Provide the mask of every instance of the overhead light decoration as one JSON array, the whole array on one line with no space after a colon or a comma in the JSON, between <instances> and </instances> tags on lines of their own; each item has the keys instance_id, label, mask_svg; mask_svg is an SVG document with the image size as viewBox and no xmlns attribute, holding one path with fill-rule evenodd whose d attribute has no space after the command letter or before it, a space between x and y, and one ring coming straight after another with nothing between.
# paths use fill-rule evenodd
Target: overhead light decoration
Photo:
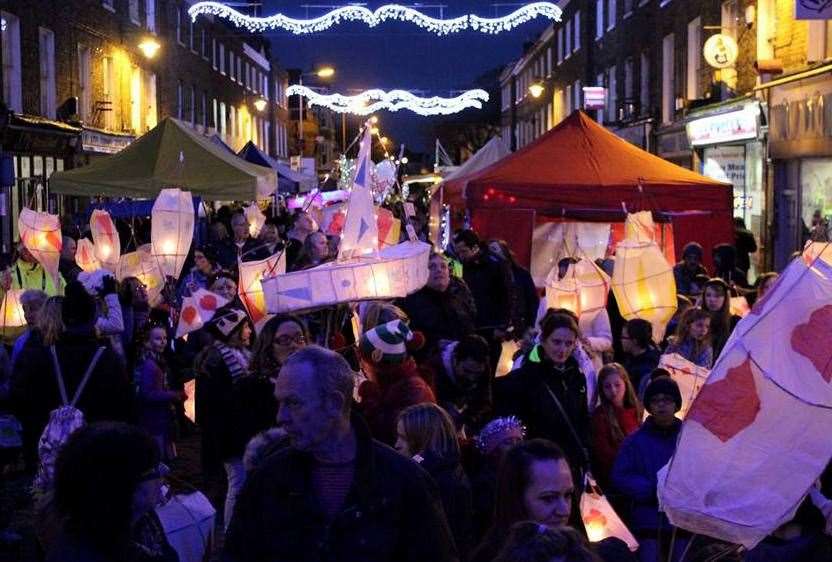
<instances>
[{"instance_id":1,"label":"overhead light decoration","mask_svg":"<svg viewBox=\"0 0 832 562\"><path fill-rule=\"evenodd\" d=\"M419 97L405 90L393 90L388 92L378 89L372 89L353 96L346 96L339 94L322 95L303 85L292 85L287 90L287 95L299 95L307 98L310 106L318 105L339 113L348 113L363 116L382 110L397 111L404 109L424 116L453 114L470 108L481 109L483 103L489 100L488 92L480 89L468 90L453 98L431 97Z\"/></svg>"},{"instance_id":2,"label":"overhead light decoration","mask_svg":"<svg viewBox=\"0 0 832 562\"><path fill-rule=\"evenodd\" d=\"M334 9L319 17L310 19L297 19L279 13L268 17L253 17L242 13L234 8L215 1L203 1L195 4L187 11L194 21L198 15L223 17L236 26L245 28L251 32L263 32L268 30L283 29L297 35L321 32L343 22L362 21L372 28L387 21L401 21L415 24L430 32L440 35L446 35L470 29L483 33L494 34L510 30L536 18L542 17L556 21L561 21L562 10L553 2L535 2L524 6L503 17L486 18L471 14L449 19L433 18L414 8L395 4L384 5L373 11L363 6L345 6Z\"/></svg>"}]
</instances>

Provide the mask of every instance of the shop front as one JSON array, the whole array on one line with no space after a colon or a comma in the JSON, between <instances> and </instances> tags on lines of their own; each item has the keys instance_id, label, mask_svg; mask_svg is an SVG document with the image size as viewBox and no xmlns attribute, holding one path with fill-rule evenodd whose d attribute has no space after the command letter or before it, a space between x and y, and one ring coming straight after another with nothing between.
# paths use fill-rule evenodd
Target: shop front
<instances>
[{"instance_id":1,"label":"shop front","mask_svg":"<svg viewBox=\"0 0 832 562\"><path fill-rule=\"evenodd\" d=\"M750 281L765 269L765 256L768 247L766 233L766 194L764 174L764 141L760 126L760 103L755 100L746 98L714 107L692 112L686 125L687 138L694 155L693 159L698 171L706 176L733 184L734 202L734 217L742 219L747 229L753 232L759 250L750 256L751 260Z\"/></svg>"},{"instance_id":2,"label":"shop front","mask_svg":"<svg viewBox=\"0 0 832 562\"><path fill-rule=\"evenodd\" d=\"M789 81L779 80L769 89L770 121L769 136L769 151L774 167L775 218L778 228L775 240L775 266L779 268L787 264L794 251L801 249L807 240L832 240L830 225L832 221L832 64L809 73L804 73Z\"/></svg>"}]
</instances>

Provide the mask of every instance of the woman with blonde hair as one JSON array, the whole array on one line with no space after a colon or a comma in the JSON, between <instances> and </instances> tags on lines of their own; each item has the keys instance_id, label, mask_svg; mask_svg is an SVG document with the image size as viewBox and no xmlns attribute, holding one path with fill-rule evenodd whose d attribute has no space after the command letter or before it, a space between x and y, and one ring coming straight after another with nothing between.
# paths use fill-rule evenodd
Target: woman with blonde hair
<instances>
[{"instance_id":1,"label":"woman with blonde hair","mask_svg":"<svg viewBox=\"0 0 832 562\"><path fill-rule=\"evenodd\" d=\"M596 406L591 417L591 433L592 437L591 452L594 474L602 489L608 488L610 474L619 449L625 438L637 430L643 415L643 409L625 368L620 363L607 363L599 372Z\"/></svg>"},{"instance_id":2,"label":"woman with blonde hair","mask_svg":"<svg viewBox=\"0 0 832 562\"><path fill-rule=\"evenodd\" d=\"M422 403L405 408L399 415L396 429L397 435L395 447L403 455L411 457L425 469L437 483L444 510L462 560L466 560L472 541L472 504L471 487L460 463L460 448L454 425L448 413L436 404Z\"/></svg>"}]
</instances>

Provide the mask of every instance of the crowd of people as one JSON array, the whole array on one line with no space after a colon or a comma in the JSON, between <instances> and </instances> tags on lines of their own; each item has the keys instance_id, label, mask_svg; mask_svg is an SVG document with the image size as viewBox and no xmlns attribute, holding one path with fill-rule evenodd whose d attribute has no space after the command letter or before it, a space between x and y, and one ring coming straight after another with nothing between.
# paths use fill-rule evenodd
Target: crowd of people
<instances>
[{"instance_id":1,"label":"crowd of people","mask_svg":"<svg viewBox=\"0 0 832 562\"><path fill-rule=\"evenodd\" d=\"M193 246L184 272L152 299L140 279L87 275L74 263L75 232L65 232L60 284L22 247L3 278L3 289L22 288L26 328L0 347L0 406L22 423L22 462L35 479L34 493L43 555L50 561L176 561L153 508L161 501L166 466L177 462L176 437L183 431L200 433L203 489L215 505L225 534L222 556L225 561L469 561L473 562L714 560L713 551L722 547L723 560L743 560L726 545L673 528L658 508L656 472L673 456L680 427L681 392L670 374L658 365L663 354L672 353L710 369L740 318L731 313L731 297L761 298L776 279L776 273L761 274L749 285L749 243L714 247L712 277L705 266L702 246L689 243L674 270L680 306L663 338L644 319L623 320L611 293L607 308L588 319L566 309L550 309L505 241L480 239L473 230L457 230L447 251L431 253L427 286L396 302L351 303L297 315L276 315L256 329L237 292L237 263L285 252L289 271L317 266L337 256L338 237L325 235L306 211L269 219L254 239L244 213L223 209L209 227L205 242ZM750 561L820 560L832 555L824 530L829 514L806 504L789 525L743 556ZM590 473L641 545L635 555L617 537L589 543L578 503ZM175 328L182 300L202 288L229 300L204 327L176 339ZM494 377L507 341L519 343L512 370L506 376ZM189 380L195 380L196 425L183 414ZM562 277L574 259L559 263Z\"/></svg>"}]
</instances>

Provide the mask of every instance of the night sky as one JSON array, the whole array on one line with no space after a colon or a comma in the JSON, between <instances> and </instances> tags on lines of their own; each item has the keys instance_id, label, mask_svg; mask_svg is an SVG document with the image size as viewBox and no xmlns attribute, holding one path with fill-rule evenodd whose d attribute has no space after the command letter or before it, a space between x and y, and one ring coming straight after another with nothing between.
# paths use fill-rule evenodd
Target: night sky
<instances>
[{"instance_id":1,"label":"night sky","mask_svg":"<svg viewBox=\"0 0 832 562\"><path fill-rule=\"evenodd\" d=\"M491 69L516 59L521 55L523 42L534 39L550 22L540 18L508 32L492 35L469 31L440 37L412 24L391 22L372 28L363 23L343 23L318 34L297 36L284 32L275 31L268 34L274 46L273 53L284 67L310 69L325 62L336 67L336 77L329 82L338 93L351 94L348 89L377 87L387 90L396 88L429 90L429 95L447 96L451 90L470 88L476 78ZM423 117L409 112L401 111L397 113L379 113L383 132L414 150L432 150L433 140L429 135L432 122L443 117ZM300 18L320 16L330 9L303 9L302 4L322 4L345 5L337 1L281 0L263 0L263 16L280 12ZM472 12L487 17L506 14L520 6L502 6L497 13L491 0L447 0L445 10L446 19ZM365 5L371 10L393 0L376 0ZM433 17L439 17L439 10L423 8L423 12Z\"/></svg>"}]
</instances>

